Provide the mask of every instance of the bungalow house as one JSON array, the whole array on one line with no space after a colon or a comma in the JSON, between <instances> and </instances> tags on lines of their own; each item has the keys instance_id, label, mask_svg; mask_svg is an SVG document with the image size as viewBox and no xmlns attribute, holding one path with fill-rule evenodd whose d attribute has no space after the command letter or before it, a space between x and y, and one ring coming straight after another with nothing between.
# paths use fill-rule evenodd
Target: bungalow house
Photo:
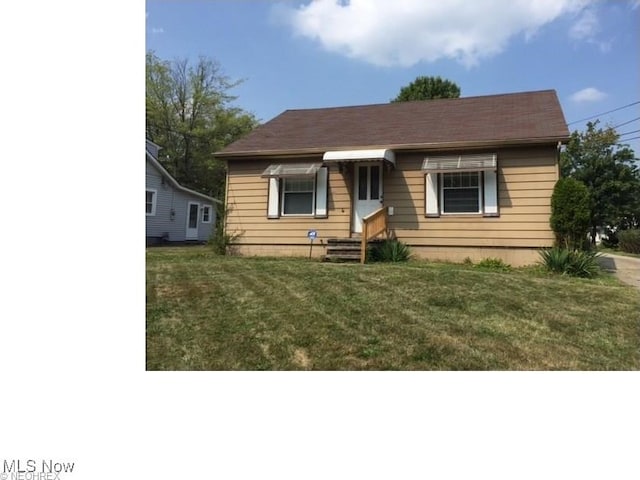
<instances>
[{"instance_id":1,"label":"bungalow house","mask_svg":"<svg viewBox=\"0 0 640 480\"><path fill-rule=\"evenodd\" d=\"M146 139L146 245L169 242L190 242L199 243L207 241L211 235L216 219L216 210L213 205L220 202L212 197L191 190L180 185L158 161L158 153L161 147Z\"/></svg>"},{"instance_id":2,"label":"bungalow house","mask_svg":"<svg viewBox=\"0 0 640 480\"><path fill-rule=\"evenodd\" d=\"M286 111L215 154L227 162L227 205L226 232L239 235L235 241L236 252L249 255L308 255L310 230L317 232L313 250L315 255L330 255L339 240L361 242L385 232L408 244L418 257L452 261L497 257L514 266L535 263L538 249L551 246L555 238L549 224L551 192L559 176L558 160L560 147L570 136L555 90L531 92L387 104Z\"/></svg>"}]
</instances>

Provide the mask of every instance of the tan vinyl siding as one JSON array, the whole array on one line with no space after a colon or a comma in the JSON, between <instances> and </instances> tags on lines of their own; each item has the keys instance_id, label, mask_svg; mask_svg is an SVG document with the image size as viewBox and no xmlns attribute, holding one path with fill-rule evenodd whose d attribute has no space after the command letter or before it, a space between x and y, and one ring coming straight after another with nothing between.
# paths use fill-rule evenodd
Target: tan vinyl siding
<instances>
[{"instance_id":1,"label":"tan vinyl siding","mask_svg":"<svg viewBox=\"0 0 640 480\"><path fill-rule=\"evenodd\" d=\"M242 233L235 243L246 244L280 245L284 244L309 246L308 230L315 229L318 233L318 238L315 242L319 245L328 238L341 237L348 237L351 211L350 206L350 198L345 180L335 165L329 169L328 189L329 187L328 218L282 216L276 219L267 219L268 180L260 176L271 163L298 163L302 161L321 162L321 157L312 159L278 160L252 160L230 161L228 167L227 203L231 210L228 215L226 228L228 233ZM263 251L263 249L255 248L251 252Z\"/></svg>"},{"instance_id":2,"label":"tan vinyl siding","mask_svg":"<svg viewBox=\"0 0 640 480\"><path fill-rule=\"evenodd\" d=\"M533 252L538 248L552 245L554 237L549 225L551 193L558 177L556 146L542 147L498 149L489 151L497 154L498 162L499 216L489 218L478 215L444 215L438 218L425 218L425 176L420 167L426 153L408 153L396 152L396 168L384 170L384 206L394 206L394 215L389 217L389 225L398 238L428 255L435 253L441 257L448 250L474 258L465 247L471 247L484 252L503 249ZM252 254L303 254L309 243L307 232L311 229L318 230L318 238L314 245L314 255L321 254L327 238L346 237L351 236L352 202L352 173L343 175L335 164L330 167L328 185L328 218L294 217L267 218L268 180L260 175L271 163L321 162L321 156L300 159L248 159L230 160L228 166L227 202L231 210L228 215L226 229L229 234L241 234L236 242L241 252ZM428 152L431 157L439 152Z\"/></svg>"},{"instance_id":3,"label":"tan vinyl siding","mask_svg":"<svg viewBox=\"0 0 640 480\"><path fill-rule=\"evenodd\" d=\"M499 217L487 218L477 215L443 215L438 218L426 218L424 214L424 174L420 169L425 153L397 154L397 168L385 177L385 205L394 207L394 214L390 219L390 225L399 239L415 246L453 246L538 248L553 245L553 234L549 226L550 198L557 179L556 147L543 148L511 149L498 150L498 173Z\"/></svg>"}]
</instances>

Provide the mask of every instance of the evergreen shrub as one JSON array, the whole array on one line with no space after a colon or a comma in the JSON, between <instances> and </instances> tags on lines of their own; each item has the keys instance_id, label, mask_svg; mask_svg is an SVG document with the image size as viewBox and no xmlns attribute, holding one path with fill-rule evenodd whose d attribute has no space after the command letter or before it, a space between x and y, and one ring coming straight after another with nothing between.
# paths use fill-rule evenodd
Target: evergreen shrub
<instances>
[{"instance_id":1,"label":"evergreen shrub","mask_svg":"<svg viewBox=\"0 0 640 480\"><path fill-rule=\"evenodd\" d=\"M581 182L569 177L560 179L555 185L551 200L551 214L550 223L556 237L557 246L573 250L584 248L590 223L590 198L588 188Z\"/></svg>"}]
</instances>

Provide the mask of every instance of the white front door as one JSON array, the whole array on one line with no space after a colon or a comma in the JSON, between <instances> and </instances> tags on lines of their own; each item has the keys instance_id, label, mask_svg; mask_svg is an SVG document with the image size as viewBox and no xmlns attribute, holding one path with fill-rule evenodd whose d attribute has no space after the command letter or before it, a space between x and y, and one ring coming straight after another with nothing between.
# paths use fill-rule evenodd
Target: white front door
<instances>
[{"instance_id":1,"label":"white front door","mask_svg":"<svg viewBox=\"0 0 640 480\"><path fill-rule=\"evenodd\" d=\"M383 195L383 181L382 177L383 173L382 162L372 164L355 164L354 211L354 219L353 232L358 233L362 233L362 218L363 218L382 207Z\"/></svg>"},{"instance_id":2,"label":"white front door","mask_svg":"<svg viewBox=\"0 0 640 480\"><path fill-rule=\"evenodd\" d=\"M187 213L186 236L185 235L186 240L193 240L198 238L198 224L199 204L197 203L189 202L187 206Z\"/></svg>"}]
</instances>

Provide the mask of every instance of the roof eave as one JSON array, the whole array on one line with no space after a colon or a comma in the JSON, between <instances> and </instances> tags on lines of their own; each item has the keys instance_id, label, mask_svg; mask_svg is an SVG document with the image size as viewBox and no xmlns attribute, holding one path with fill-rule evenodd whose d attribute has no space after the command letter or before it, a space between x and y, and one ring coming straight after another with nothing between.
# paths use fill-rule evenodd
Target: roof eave
<instances>
[{"instance_id":1,"label":"roof eave","mask_svg":"<svg viewBox=\"0 0 640 480\"><path fill-rule=\"evenodd\" d=\"M146 153L146 157L154 166L169 182L176 189L195 196L208 200L212 201L212 203L216 203L221 204L222 202L215 198L180 185L177 181L162 165L147 149Z\"/></svg>"},{"instance_id":2,"label":"roof eave","mask_svg":"<svg viewBox=\"0 0 640 480\"><path fill-rule=\"evenodd\" d=\"M214 156L221 159L235 159L280 156L278 157L322 155L328 151L380 149L387 149L397 151L428 150L443 150L477 148L506 147L566 143L571 137L567 135L532 138L477 141L420 143L410 144L390 144L334 147L315 147L299 149L255 150L216 153Z\"/></svg>"}]
</instances>

